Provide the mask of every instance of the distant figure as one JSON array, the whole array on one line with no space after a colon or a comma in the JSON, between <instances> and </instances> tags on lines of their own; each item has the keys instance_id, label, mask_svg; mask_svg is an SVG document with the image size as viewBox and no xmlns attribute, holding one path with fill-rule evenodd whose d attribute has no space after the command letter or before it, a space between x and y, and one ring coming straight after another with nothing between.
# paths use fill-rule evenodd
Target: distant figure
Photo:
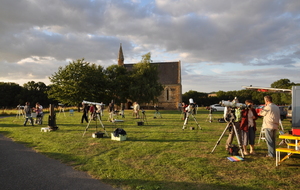
<instances>
[{"instance_id":1,"label":"distant figure","mask_svg":"<svg viewBox=\"0 0 300 190\"><path fill-rule=\"evenodd\" d=\"M34 124L33 120L31 116L32 111L30 107L30 102L26 102L25 105L24 109L25 115L25 119L26 117L24 124L25 127L29 118L33 127L34 125Z\"/></svg>"},{"instance_id":2,"label":"distant figure","mask_svg":"<svg viewBox=\"0 0 300 190\"><path fill-rule=\"evenodd\" d=\"M35 109L36 115L36 124L42 124L43 116L43 106L38 103L40 102L37 102L36 105Z\"/></svg>"},{"instance_id":3,"label":"distant figure","mask_svg":"<svg viewBox=\"0 0 300 190\"><path fill-rule=\"evenodd\" d=\"M83 123L84 119L88 124L88 116L89 108L88 104L82 103L83 107L83 114L81 119L81 123Z\"/></svg>"},{"instance_id":4,"label":"distant figure","mask_svg":"<svg viewBox=\"0 0 300 190\"><path fill-rule=\"evenodd\" d=\"M136 118L139 118L139 114L140 108L139 104L136 102L135 101L133 107L134 113Z\"/></svg>"}]
</instances>

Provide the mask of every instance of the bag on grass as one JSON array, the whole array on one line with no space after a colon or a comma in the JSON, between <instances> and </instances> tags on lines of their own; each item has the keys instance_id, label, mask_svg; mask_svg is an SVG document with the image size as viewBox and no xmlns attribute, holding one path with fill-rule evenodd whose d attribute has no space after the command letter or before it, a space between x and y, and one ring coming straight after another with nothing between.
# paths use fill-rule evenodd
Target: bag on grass
<instances>
[{"instance_id":1,"label":"bag on grass","mask_svg":"<svg viewBox=\"0 0 300 190\"><path fill-rule=\"evenodd\" d=\"M238 147L235 145L231 145L228 149L228 153L233 156L238 156L239 155L238 151L239 153L239 147Z\"/></svg>"}]
</instances>

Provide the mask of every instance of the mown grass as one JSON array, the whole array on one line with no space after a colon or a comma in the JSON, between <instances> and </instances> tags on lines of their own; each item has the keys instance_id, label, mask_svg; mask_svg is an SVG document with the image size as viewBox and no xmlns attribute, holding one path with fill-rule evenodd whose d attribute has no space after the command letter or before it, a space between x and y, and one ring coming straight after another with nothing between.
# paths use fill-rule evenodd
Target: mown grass
<instances>
[{"instance_id":1,"label":"mown grass","mask_svg":"<svg viewBox=\"0 0 300 190\"><path fill-rule=\"evenodd\" d=\"M257 190L262 189L298 189L300 176L299 172L300 156L296 155L285 161L279 167L275 167L275 159L265 158L267 147L264 141L256 145L256 155L245 156L245 161L239 162L231 162L227 159L228 155L224 147L227 136L227 131L213 153L211 153L226 126L226 123L218 123L217 118L223 117L221 112L213 114L214 119L212 123L207 122L208 111L200 108L196 118L203 130L190 130L190 127L197 127L195 122L191 117L186 130L182 131L183 119L178 111L161 111L162 118L153 119L154 110L146 110L147 122L144 126L137 126L138 119L133 119L131 110L126 110L124 122L115 124L107 121L108 113L102 118L106 131L110 134L117 127L124 129L128 133L126 141L112 141L109 137L99 138L92 138L92 133L96 131L96 122L92 122L83 138L83 134L87 125L80 123L82 113L75 112L73 117L68 112L57 114L58 131L44 133L39 130L47 125L47 114L44 118L44 125L23 127L23 118L19 119L15 116L1 119L0 132L18 142L33 148L38 152L72 166L78 170L85 171L94 177L104 182L123 189L146 190L174 190L225 189ZM284 119L283 124L285 131L291 130L291 123ZM258 139L262 119L257 119L258 129L256 143ZM103 131L101 126L98 126L99 131ZM277 144L281 141L277 139Z\"/></svg>"}]
</instances>

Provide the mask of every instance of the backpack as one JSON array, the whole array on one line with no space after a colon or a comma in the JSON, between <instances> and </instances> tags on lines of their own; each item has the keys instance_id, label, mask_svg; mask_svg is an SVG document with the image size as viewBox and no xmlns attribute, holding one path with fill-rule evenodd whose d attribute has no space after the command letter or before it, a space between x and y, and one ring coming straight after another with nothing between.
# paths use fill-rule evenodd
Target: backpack
<instances>
[{"instance_id":1,"label":"backpack","mask_svg":"<svg viewBox=\"0 0 300 190\"><path fill-rule=\"evenodd\" d=\"M113 132L114 137L119 137L119 135L126 135L126 131L124 129L118 128Z\"/></svg>"},{"instance_id":2,"label":"backpack","mask_svg":"<svg viewBox=\"0 0 300 190\"><path fill-rule=\"evenodd\" d=\"M228 149L228 153L233 156L238 156L239 155L238 151L239 153L239 147L238 147L235 145L231 145Z\"/></svg>"}]
</instances>

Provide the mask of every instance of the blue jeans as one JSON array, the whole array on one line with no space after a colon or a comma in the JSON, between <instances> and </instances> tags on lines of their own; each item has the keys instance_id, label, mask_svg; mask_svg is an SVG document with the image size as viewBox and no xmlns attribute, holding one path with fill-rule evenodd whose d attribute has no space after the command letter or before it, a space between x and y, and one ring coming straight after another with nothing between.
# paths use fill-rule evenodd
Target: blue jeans
<instances>
[{"instance_id":1,"label":"blue jeans","mask_svg":"<svg viewBox=\"0 0 300 190\"><path fill-rule=\"evenodd\" d=\"M265 129L265 136L268 149L268 155L272 157L275 157L276 156L275 151L275 145L276 135L275 137L276 133L276 129L265 128L264 131Z\"/></svg>"}]
</instances>

